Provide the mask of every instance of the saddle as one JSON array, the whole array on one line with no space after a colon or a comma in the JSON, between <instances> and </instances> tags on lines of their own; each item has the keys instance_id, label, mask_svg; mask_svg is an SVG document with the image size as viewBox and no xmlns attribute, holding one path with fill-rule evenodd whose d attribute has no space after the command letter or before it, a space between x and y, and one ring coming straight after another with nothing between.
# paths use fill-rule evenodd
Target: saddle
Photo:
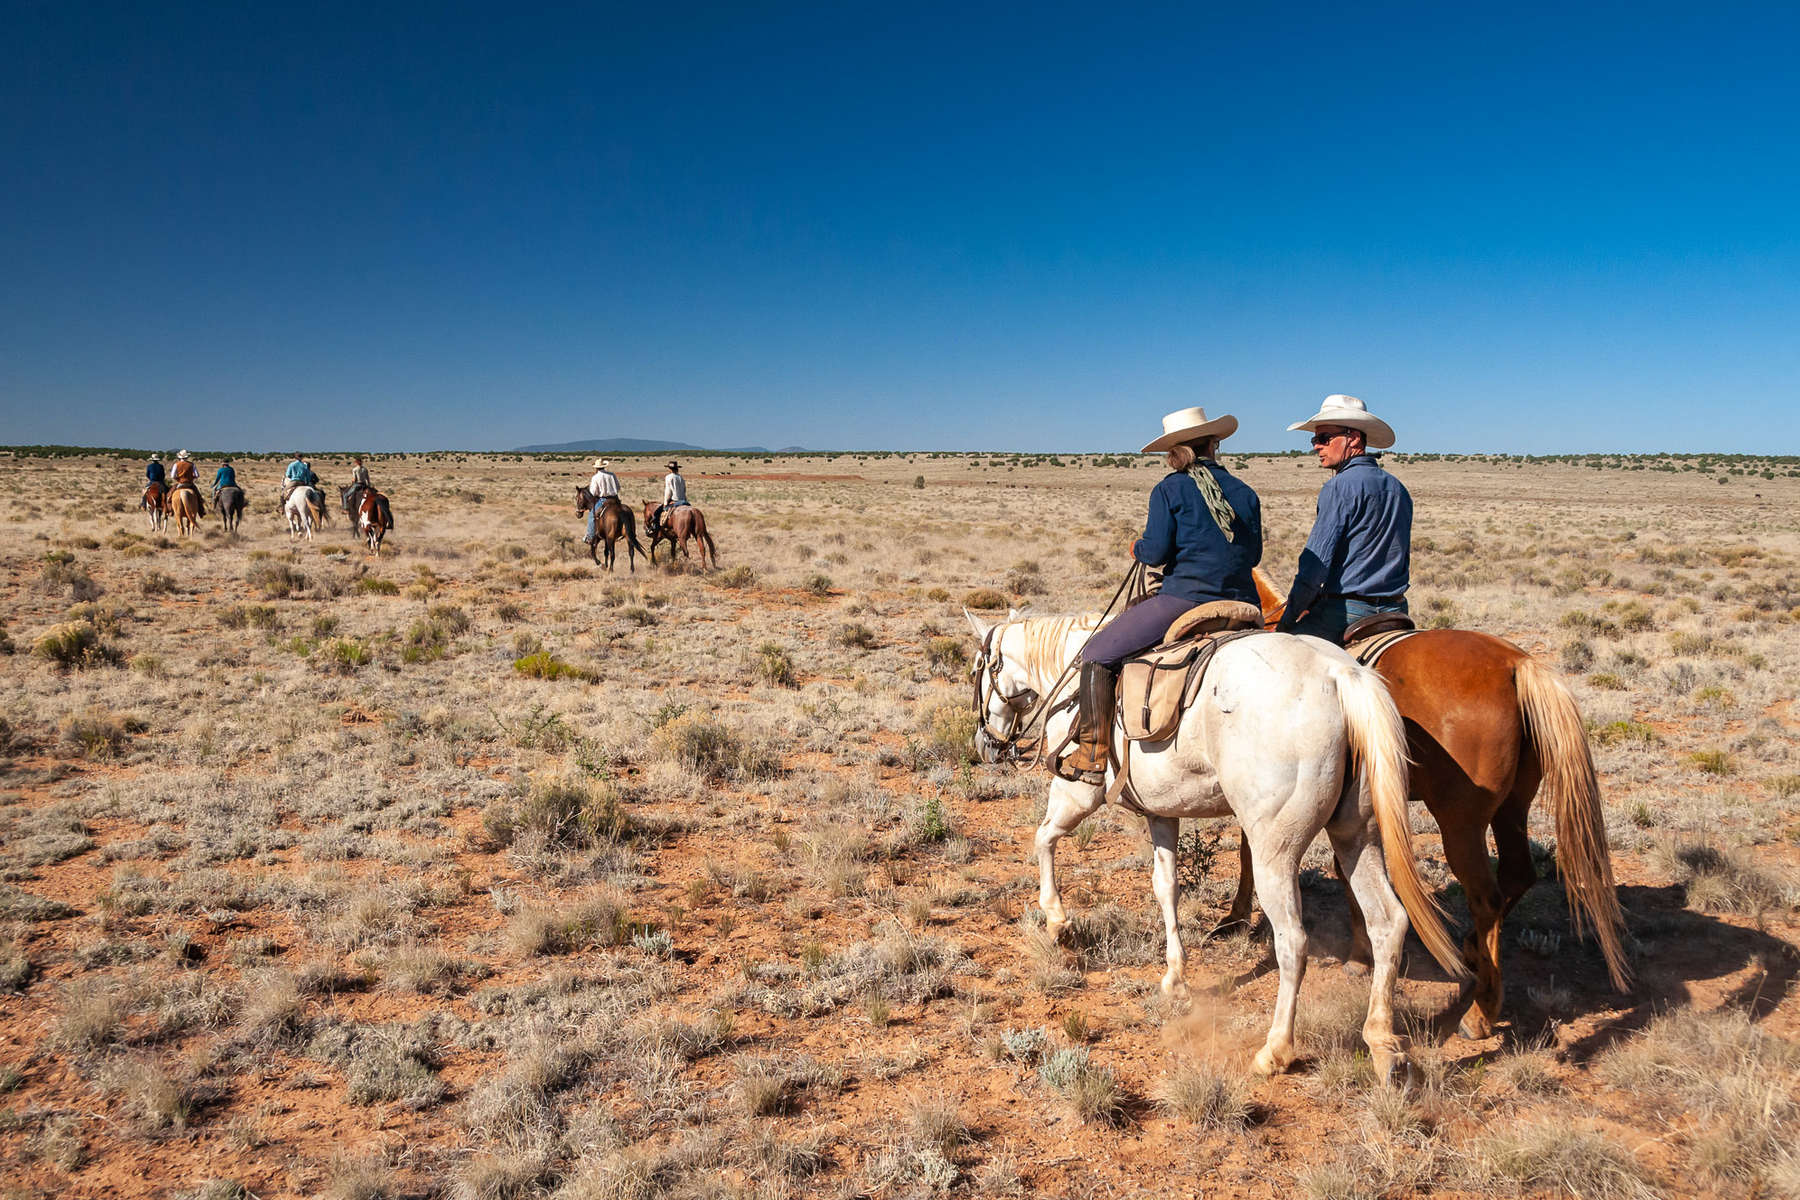
<instances>
[{"instance_id":1,"label":"saddle","mask_svg":"<svg viewBox=\"0 0 1800 1200\"><path fill-rule=\"evenodd\" d=\"M1196 696L1210 661L1220 647L1242 637L1263 631L1262 613L1256 605L1232 601L1215 601L1196 606L1176 619L1158 646L1124 662L1119 673L1117 712L1127 740L1164 740L1175 732L1182 714Z\"/></svg>"},{"instance_id":2,"label":"saddle","mask_svg":"<svg viewBox=\"0 0 1800 1200\"><path fill-rule=\"evenodd\" d=\"M1396 644L1422 631L1417 629L1410 616L1404 613L1378 613L1359 619L1346 629L1342 644L1360 664L1373 668L1382 656Z\"/></svg>"}]
</instances>

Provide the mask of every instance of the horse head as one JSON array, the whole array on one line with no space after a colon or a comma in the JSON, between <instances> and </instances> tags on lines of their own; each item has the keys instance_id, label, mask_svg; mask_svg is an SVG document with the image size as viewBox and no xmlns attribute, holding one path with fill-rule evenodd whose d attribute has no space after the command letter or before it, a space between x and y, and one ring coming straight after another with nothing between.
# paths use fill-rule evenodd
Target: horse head
<instances>
[{"instance_id":1,"label":"horse head","mask_svg":"<svg viewBox=\"0 0 1800 1200\"><path fill-rule=\"evenodd\" d=\"M1002 652L1009 624L1017 618L1017 611L1010 611L1006 620L985 621L964 608L964 615L981 642L970 671L976 720L973 745L982 761L991 764L1019 755L1018 741L1029 715L1041 698L1019 657Z\"/></svg>"}]
</instances>

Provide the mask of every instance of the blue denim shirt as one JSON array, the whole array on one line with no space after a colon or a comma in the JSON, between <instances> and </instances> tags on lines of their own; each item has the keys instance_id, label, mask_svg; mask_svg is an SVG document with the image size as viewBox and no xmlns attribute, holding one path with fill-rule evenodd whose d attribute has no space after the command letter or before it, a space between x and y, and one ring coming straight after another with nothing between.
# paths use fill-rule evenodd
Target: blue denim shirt
<instances>
[{"instance_id":1,"label":"blue denim shirt","mask_svg":"<svg viewBox=\"0 0 1800 1200\"><path fill-rule=\"evenodd\" d=\"M1319 494L1315 524L1300 558L1295 588L1316 583L1325 595L1400 596L1409 588L1412 501L1405 487L1367 454L1352 458L1329 479Z\"/></svg>"},{"instance_id":2,"label":"blue denim shirt","mask_svg":"<svg viewBox=\"0 0 1800 1200\"><path fill-rule=\"evenodd\" d=\"M1203 464L1211 472L1236 515L1232 524L1234 539L1228 542L1208 511L1197 484L1185 471L1171 472L1152 491L1144 534L1133 546L1134 558L1147 565L1164 569L1162 592L1200 602L1225 599L1257 603L1258 597L1251 569L1260 562L1262 551L1260 501L1255 492L1216 463Z\"/></svg>"},{"instance_id":3,"label":"blue denim shirt","mask_svg":"<svg viewBox=\"0 0 1800 1200\"><path fill-rule=\"evenodd\" d=\"M222 465L217 469L213 484L214 490L236 486L234 468L229 465Z\"/></svg>"}]
</instances>

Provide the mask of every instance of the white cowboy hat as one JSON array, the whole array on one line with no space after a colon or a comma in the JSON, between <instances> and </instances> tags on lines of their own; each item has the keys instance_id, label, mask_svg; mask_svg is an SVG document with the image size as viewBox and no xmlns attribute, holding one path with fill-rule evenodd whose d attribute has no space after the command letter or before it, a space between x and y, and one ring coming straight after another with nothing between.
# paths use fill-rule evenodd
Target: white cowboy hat
<instances>
[{"instance_id":1,"label":"white cowboy hat","mask_svg":"<svg viewBox=\"0 0 1800 1200\"><path fill-rule=\"evenodd\" d=\"M189 460L189 453L185 450L180 450L176 456L178 460Z\"/></svg>"},{"instance_id":2,"label":"white cowboy hat","mask_svg":"<svg viewBox=\"0 0 1800 1200\"><path fill-rule=\"evenodd\" d=\"M1307 431L1316 432L1319 425L1339 425L1359 430L1364 433L1367 446L1379 449L1391 447L1396 440L1394 432L1388 424L1368 411L1362 400L1356 397L1342 394L1334 394L1326 397L1319 412L1307 420L1290 425L1289 431Z\"/></svg>"},{"instance_id":3,"label":"white cowboy hat","mask_svg":"<svg viewBox=\"0 0 1800 1200\"><path fill-rule=\"evenodd\" d=\"M597 459L594 464L594 465L597 470L609 468L609 461L605 459Z\"/></svg>"},{"instance_id":4,"label":"white cowboy hat","mask_svg":"<svg viewBox=\"0 0 1800 1200\"><path fill-rule=\"evenodd\" d=\"M1143 447L1143 453L1164 451L1180 444L1211 436L1223 439L1236 431L1239 421L1233 416L1228 414L1209 421L1203 408L1193 407L1166 414L1162 420L1164 434Z\"/></svg>"}]
</instances>

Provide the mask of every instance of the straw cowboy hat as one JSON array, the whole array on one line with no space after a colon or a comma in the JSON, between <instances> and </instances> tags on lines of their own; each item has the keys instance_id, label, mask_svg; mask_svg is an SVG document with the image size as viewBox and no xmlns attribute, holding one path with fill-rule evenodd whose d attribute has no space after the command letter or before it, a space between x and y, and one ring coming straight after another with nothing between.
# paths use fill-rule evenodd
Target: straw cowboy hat
<instances>
[{"instance_id":1,"label":"straw cowboy hat","mask_svg":"<svg viewBox=\"0 0 1800 1200\"><path fill-rule=\"evenodd\" d=\"M594 464L596 470L603 470L609 468L609 460L603 459L597 459Z\"/></svg>"},{"instance_id":2,"label":"straw cowboy hat","mask_svg":"<svg viewBox=\"0 0 1800 1200\"><path fill-rule=\"evenodd\" d=\"M1394 430L1385 422L1368 412L1362 400L1356 397L1342 394L1334 394L1326 397L1319 412L1307 420L1290 425L1288 430L1316 432L1320 425L1343 426L1364 432L1367 447L1381 449L1391 447L1395 441Z\"/></svg>"},{"instance_id":3,"label":"straw cowboy hat","mask_svg":"<svg viewBox=\"0 0 1800 1200\"><path fill-rule=\"evenodd\" d=\"M189 460L189 453L185 450L180 450L176 456L177 460L182 461Z\"/></svg>"},{"instance_id":4,"label":"straw cowboy hat","mask_svg":"<svg viewBox=\"0 0 1800 1200\"><path fill-rule=\"evenodd\" d=\"M1193 407L1166 414L1162 420L1164 434L1143 447L1143 454L1168 450L1177 445L1211 436L1223 439L1235 432L1238 427L1237 418L1228 414L1209 421L1203 408Z\"/></svg>"}]
</instances>

